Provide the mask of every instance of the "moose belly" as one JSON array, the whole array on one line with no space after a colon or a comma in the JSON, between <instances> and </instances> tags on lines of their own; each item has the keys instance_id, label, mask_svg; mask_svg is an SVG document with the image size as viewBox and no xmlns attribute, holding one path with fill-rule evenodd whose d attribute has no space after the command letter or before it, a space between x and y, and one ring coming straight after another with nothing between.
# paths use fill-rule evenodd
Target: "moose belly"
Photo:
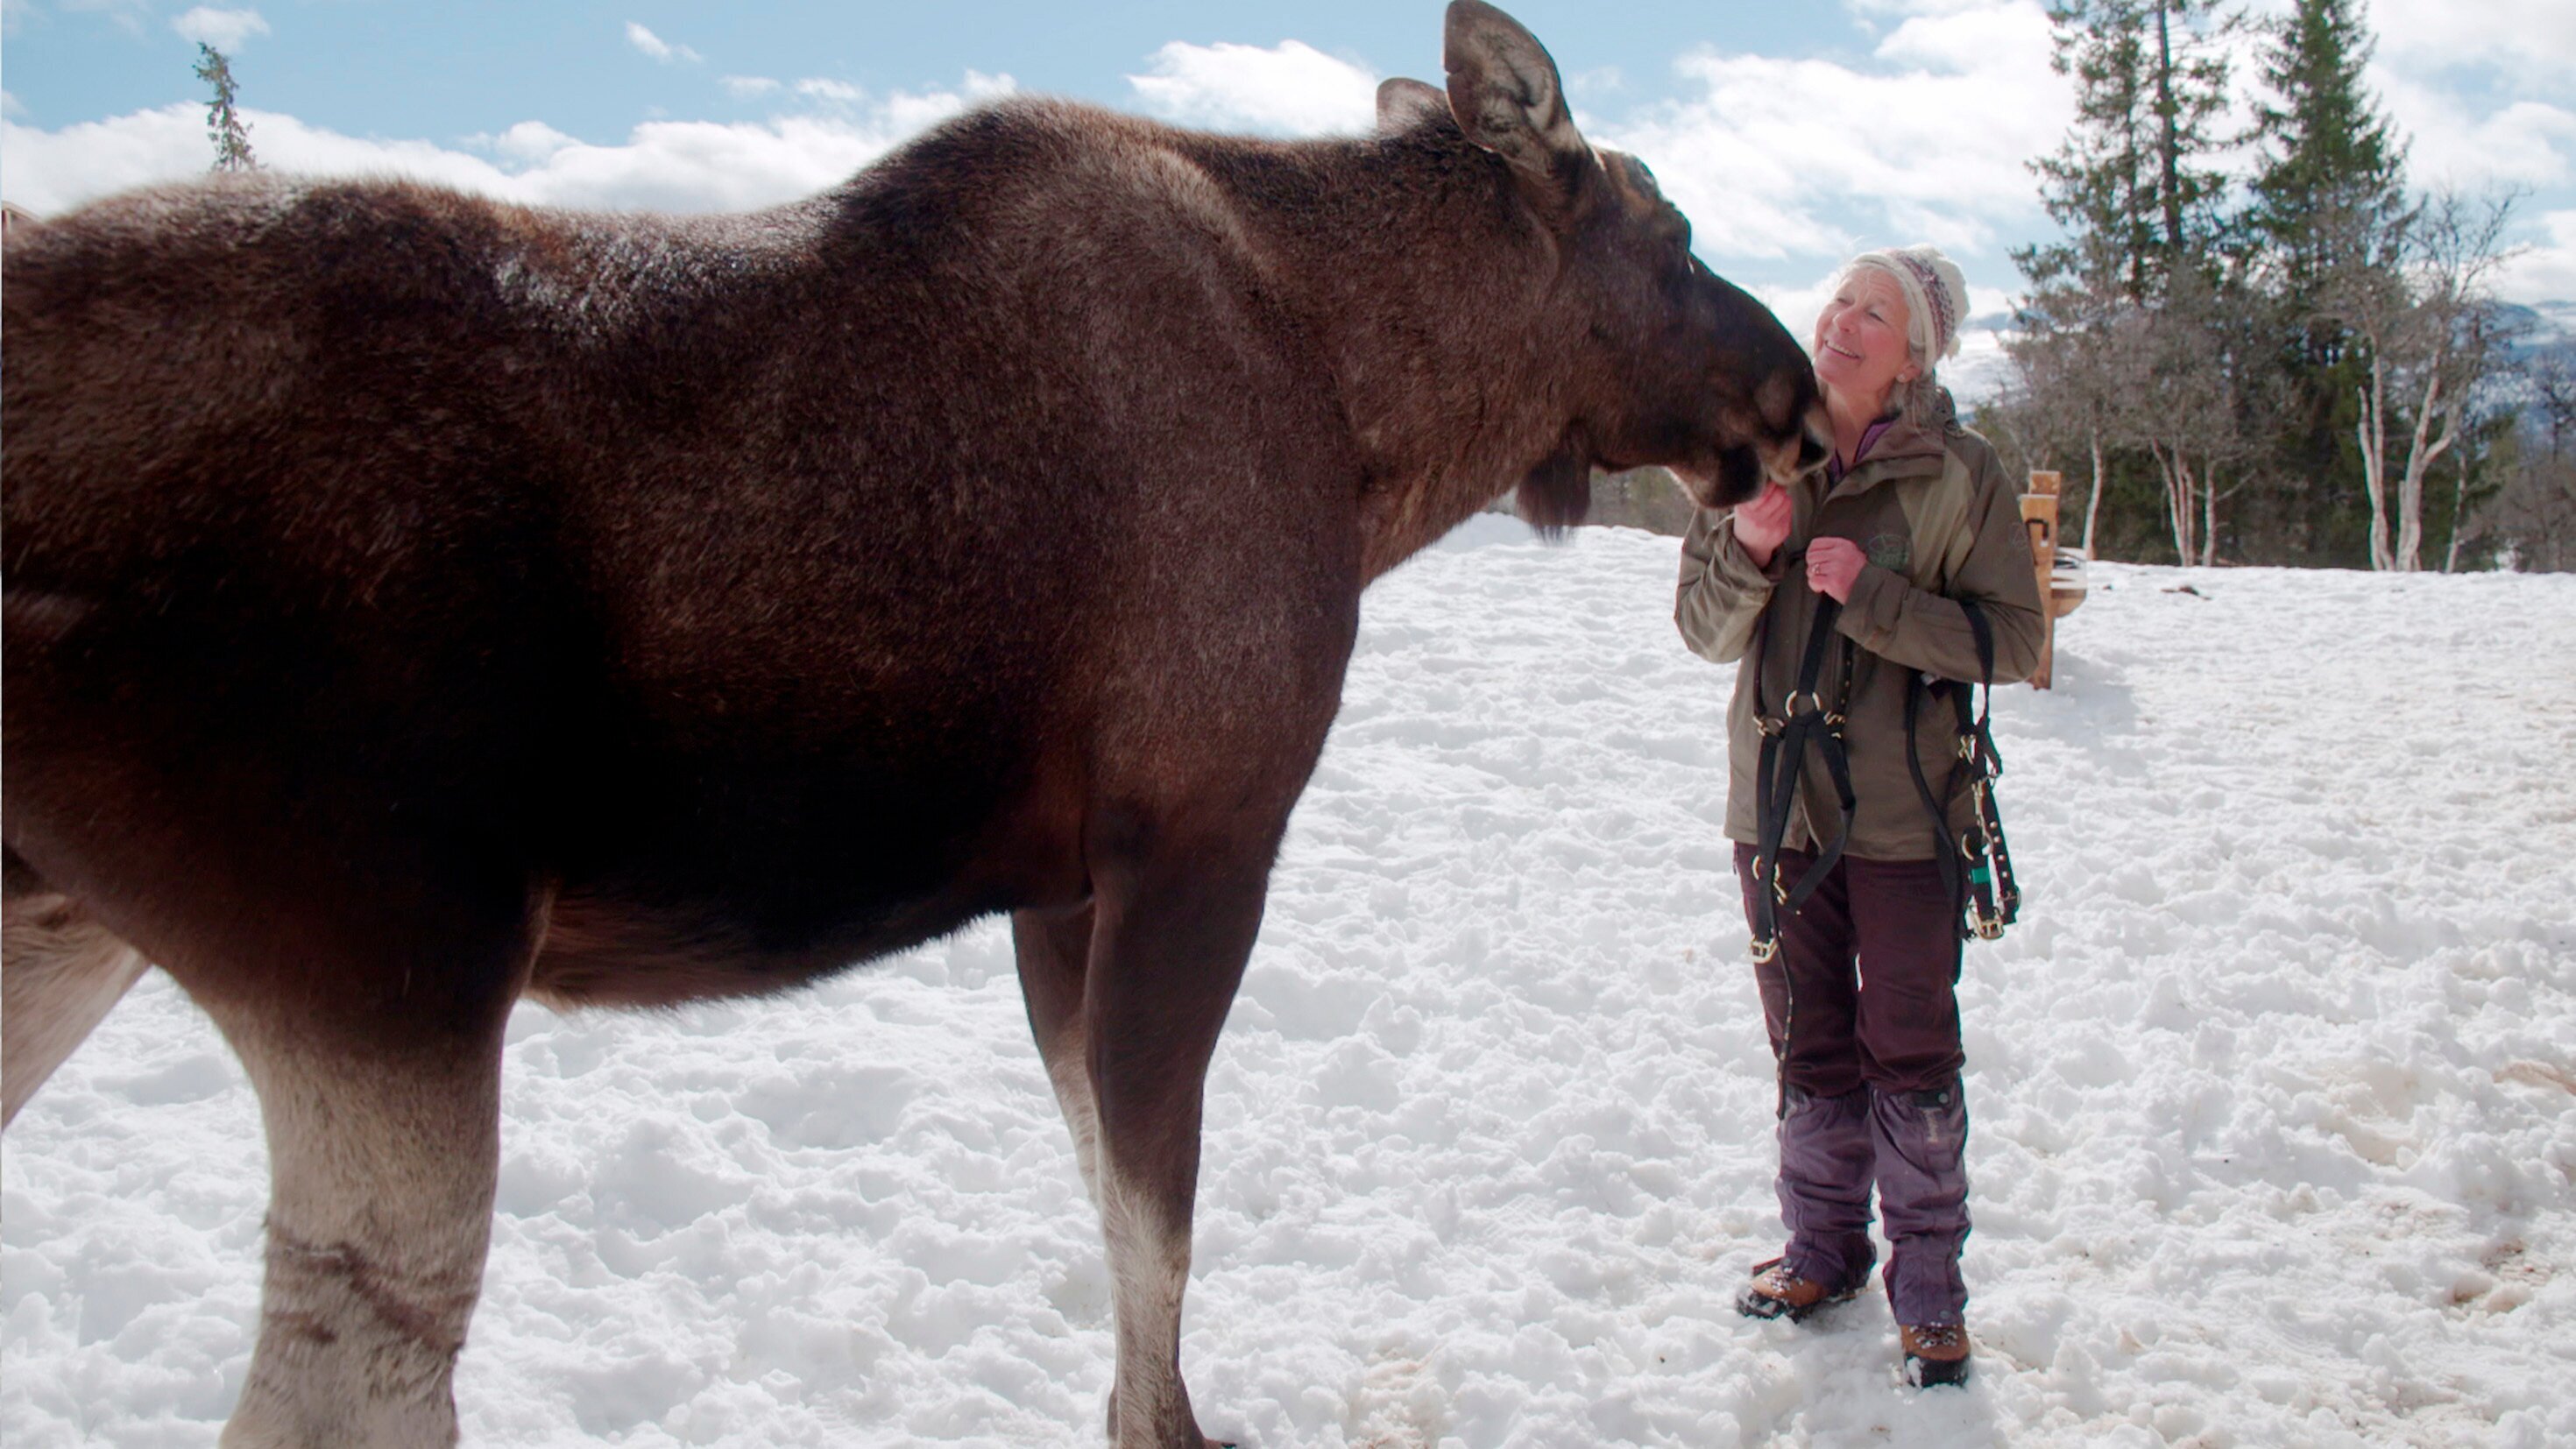
<instances>
[{"instance_id":1,"label":"moose belly","mask_svg":"<svg viewBox=\"0 0 2576 1449\"><path fill-rule=\"evenodd\" d=\"M592 815L603 826L568 853L528 992L559 1004L657 1005L778 990L932 939L998 910L1078 904L1088 890L1078 847L1079 803L1027 776L962 770L944 762L899 773L878 769L675 768L659 774L659 789Z\"/></svg>"}]
</instances>

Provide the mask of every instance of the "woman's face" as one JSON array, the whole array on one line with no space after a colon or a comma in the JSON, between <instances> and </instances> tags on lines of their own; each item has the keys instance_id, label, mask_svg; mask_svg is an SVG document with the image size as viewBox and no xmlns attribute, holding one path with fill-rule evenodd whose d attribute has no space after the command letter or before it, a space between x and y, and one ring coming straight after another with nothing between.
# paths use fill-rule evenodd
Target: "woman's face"
<instances>
[{"instance_id":1,"label":"woman's face","mask_svg":"<svg viewBox=\"0 0 2576 1449\"><path fill-rule=\"evenodd\" d=\"M1868 405L1872 415L1881 410L1894 383L1911 380L1919 371L1910 360L1908 338L1910 315L1900 284L1885 272L1871 266L1849 273L1817 317L1813 341L1817 377L1829 391Z\"/></svg>"}]
</instances>

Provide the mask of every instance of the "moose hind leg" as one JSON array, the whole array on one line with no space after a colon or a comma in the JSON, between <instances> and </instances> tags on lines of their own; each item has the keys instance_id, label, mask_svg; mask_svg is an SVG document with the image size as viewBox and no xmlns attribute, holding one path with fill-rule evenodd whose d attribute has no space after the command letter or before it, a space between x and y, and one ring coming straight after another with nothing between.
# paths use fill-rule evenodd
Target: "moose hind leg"
<instances>
[{"instance_id":1,"label":"moose hind leg","mask_svg":"<svg viewBox=\"0 0 2576 1449\"><path fill-rule=\"evenodd\" d=\"M16 878L0 904L0 1125L13 1120L25 1103L92 1031L148 967L140 954L89 916L76 901L38 885L22 891Z\"/></svg>"},{"instance_id":2,"label":"moose hind leg","mask_svg":"<svg viewBox=\"0 0 2576 1449\"><path fill-rule=\"evenodd\" d=\"M1271 843L1249 849L1231 843L1192 850L1167 850L1102 889L1085 991L1086 1056L1101 1132L1096 1193L1113 1281L1117 1351L1116 1377L1109 1408L1110 1439L1120 1449L1202 1449L1205 1444L1179 1371L1180 1312L1189 1269L1205 1073L1260 923Z\"/></svg>"},{"instance_id":3,"label":"moose hind leg","mask_svg":"<svg viewBox=\"0 0 2576 1449\"><path fill-rule=\"evenodd\" d=\"M1032 1031L1071 1137L1081 1178L1096 1210L1100 1205L1099 1153L1100 1125L1090 1077L1087 1029L1083 1005L1094 913L1088 905L1069 911L1022 910L1013 914L1013 934L1018 970Z\"/></svg>"}]
</instances>

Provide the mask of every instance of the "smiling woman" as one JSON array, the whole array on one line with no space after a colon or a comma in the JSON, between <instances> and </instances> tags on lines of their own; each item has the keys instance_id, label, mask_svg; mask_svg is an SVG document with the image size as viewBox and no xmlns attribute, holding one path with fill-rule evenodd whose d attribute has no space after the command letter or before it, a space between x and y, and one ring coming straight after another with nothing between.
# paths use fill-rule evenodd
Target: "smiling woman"
<instances>
[{"instance_id":1,"label":"smiling woman","mask_svg":"<svg viewBox=\"0 0 2576 1449\"><path fill-rule=\"evenodd\" d=\"M1816 365L1835 424L1838 459L1855 462L1864 431L1894 404L1907 416L1926 421L1942 395L1933 373L1939 361L1960 353L1959 332L1967 296L1965 279L1956 264L1930 245L1892 251L1868 252L1846 266L1812 333Z\"/></svg>"},{"instance_id":2,"label":"smiling woman","mask_svg":"<svg viewBox=\"0 0 2576 1449\"><path fill-rule=\"evenodd\" d=\"M1847 461L1856 457L1861 435L1877 418L1894 387L1924 375L1909 336L1914 310L1908 307L1903 287L1884 268L1850 268L1817 319L1813 338L1817 373L1828 389L1829 409L1835 418L1836 456Z\"/></svg>"},{"instance_id":3,"label":"smiling woman","mask_svg":"<svg viewBox=\"0 0 2576 1449\"><path fill-rule=\"evenodd\" d=\"M1811 343L1836 441L1828 466L1722 515L1704 511L1686 536L1675 618L1691 648L1719 664L1741 661L1728 725L1731 770L1727 814L1780 1091L1778 1198L1791 1241L1781 1256L1757 1267L1737 1306L1749 1318L1801 1320L1858 1294L1875 1264L1870 1205L1874 1183L1892 1250L1884 1277L1913 1383L1959 1383L1969 1371L1960 1252L1967 1232L1961 1025L1954 993L1976 820L1946 733L1913 728L1924 675L1951 688L2025 678L2035 662L2042 618L2014 494L1991 447L1956 424L1933 367L1957 349L1965 280L1934 247L1864 253L1845 267L1815 323Z\"/></svg>"}]
</instances>

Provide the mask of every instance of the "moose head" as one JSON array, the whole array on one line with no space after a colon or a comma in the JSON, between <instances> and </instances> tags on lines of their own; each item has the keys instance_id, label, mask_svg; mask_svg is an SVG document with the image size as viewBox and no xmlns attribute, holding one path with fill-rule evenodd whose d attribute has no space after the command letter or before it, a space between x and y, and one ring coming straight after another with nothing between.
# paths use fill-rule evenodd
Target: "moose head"
<instances>
[{"instance_id":1,"label":"moose head","mask_svg":"<svg viewBox=\"0 0 2576 1449\"><path fill-rule=\"evenodd\" d=\"M1632 156L1595 147L1582 136L1568 111L1558 68L1544 47L1519 22L1482 0L1452 0L1445 25L1446 94L1418 80L1390 79L1378 92L1380 133L1454 128L1506 170L1513 228L1536 265L1512 280L1532 283L1536 296L1514 298L1529 336L1550 362L1533 370L1570 421L1518 491L1522 513L1543 528L1580 521L1592 470L1667 465L1701 507L1725 507L1753 496L1766 478L1782 480L1823 463L1831 445L1816 383L1806 353L1766 307L1712 272L1692 254L1690 222L1660 192L1648 168Z\"/></svg>"}]
</instances>

